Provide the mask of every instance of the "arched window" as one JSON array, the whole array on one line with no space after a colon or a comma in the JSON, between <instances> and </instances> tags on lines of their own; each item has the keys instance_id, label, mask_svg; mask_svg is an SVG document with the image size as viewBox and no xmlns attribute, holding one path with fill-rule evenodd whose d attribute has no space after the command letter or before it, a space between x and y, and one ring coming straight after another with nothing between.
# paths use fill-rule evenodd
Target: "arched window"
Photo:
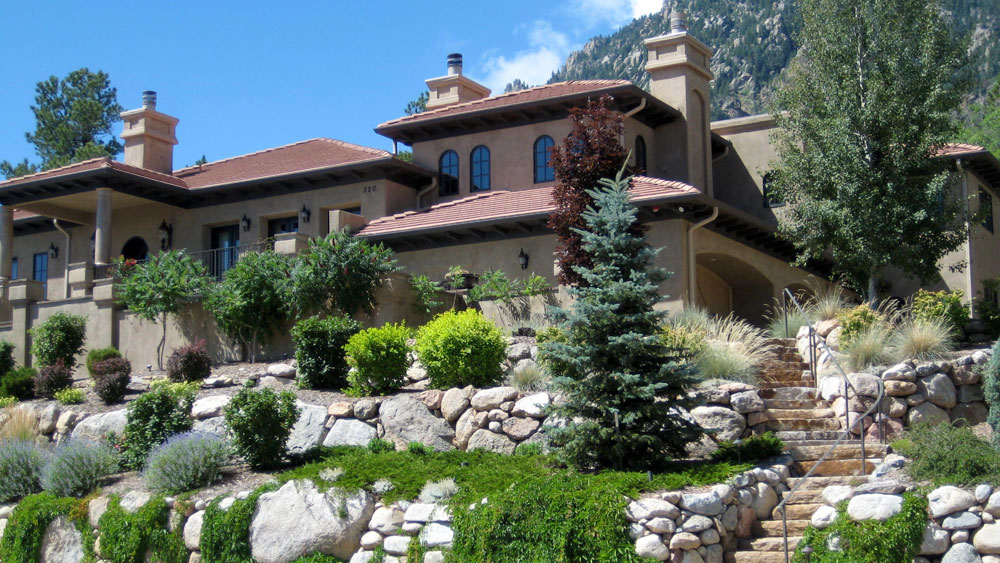
<instances>
[{"instance_id":1,"label":"arched window","mask_svg":"<svg viewBox=\"0 0 1000 563\"><path fill-rule=\"evenodd\" d=\"M550 163L550 152L554 144L553 140L550 136L544 135L536 140L534 144L534 182L538 183L554 181L554 169Z\"/></svg>"},{"instance_id":2,"label":"arched window","mask_svg":"<svg viewBox=\"0 0 1000 563\"><path fill-rule=\"evenodd\" d=\"M444 196L453 195L458 193L459 159L458 154L452 150L448 150L442 154L439 160L439 174L438 178L439 186L439 195Z\"/></svg>"},{"instance_id":3,"label":"arched window","mask_svg":"<svg viewBox=\"0 0 1000 563\"><path fill-rule=\"evenodd\" d=\"M479 145L472 150L470 163L471 167L471 186L470 191L485 191L491 189L491 174L490 151L486 146Z\"/></svg>"},{"instance_id":4,"label":"arched window","mask_svg":"<svg viewBox=\"0 0 1000 563\"><path fill-rule=\"evenodd\" d=\"M635 138L635 166L641 173L645 173L647 169L646 143L643 137L640 135Z\"/></svg>"}]
</instances>

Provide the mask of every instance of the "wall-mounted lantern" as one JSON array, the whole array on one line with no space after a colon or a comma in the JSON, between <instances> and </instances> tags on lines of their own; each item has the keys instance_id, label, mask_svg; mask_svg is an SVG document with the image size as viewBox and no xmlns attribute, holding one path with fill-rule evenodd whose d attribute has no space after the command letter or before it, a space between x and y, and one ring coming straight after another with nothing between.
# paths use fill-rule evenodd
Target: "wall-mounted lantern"
<instances>
[{"instance_id":1,"label":"wall-mounted lantern","mask_svg":"<svg viewBox=\"0 0 1000 563\"><path fill-rule=\"evenodd\" d=\"M54 243L50 243L49 252L50 255L52 259L56 259L58 256L58 248Z\"/></svg>"},{"instance_id":2,"label":"wall-mounted lantern","mask_svg":"<svg viewBox=\"0 0 1000 563\"><path fill-rule=\"evenodd\" d=\"M166 223L164 218L159 227L159 235L161 246L161 250L167 250L171 248L172 244L172 233L173 229L172 225Z\"/></svg>"},{"instance_id":3,"label":"wall-mounted lantern","mask_svg":"<svg viewBox=\"0 0 1000 563\"><path fill-rule=\"evenodd\" d=\"M304 204L302 208L299 212L299 224L305 224L309 222L311 216L311 212Z\"/></svg>"},{"instance_id":4,"label":"wall-mounted lantern","mask_svg":"<svg viewBox=\"0 0 1000 563\"><path fill-rule=\"evenodd\" d=\"M244 232L249 232L251 225L251 220L244 212L244 214L240 222L241 222L242 228Z\"/></svg>"},{"instance_id":5,"label":"wall-mounted lantern","mask_svg":"<svg viewBox=\"0 0 1000 563\"><path fill-rule=\"evenodd\" d=\"M528 267L529 259L529 255L524 252L523 248L521 248L518 256L521 269L525 271Z\"/></svg>"}]
</instances>

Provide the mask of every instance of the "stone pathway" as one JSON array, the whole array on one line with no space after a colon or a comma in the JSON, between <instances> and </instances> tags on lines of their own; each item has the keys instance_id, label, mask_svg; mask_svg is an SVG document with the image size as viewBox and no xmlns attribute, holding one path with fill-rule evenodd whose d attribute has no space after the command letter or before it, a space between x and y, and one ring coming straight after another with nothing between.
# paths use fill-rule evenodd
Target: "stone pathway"
<instances>
[{"instance_id":1,"label":"stone pathway","mask_svg":"<svg viewBox=\"0 0 1000 563\"><path fill-rule=\"evenodd\" d=\"M842 418L837 418L827 402L819 397L812 374L796 349L794 339L777 339L771 342L777 346L777 359L766 366L762 377L761 394L765 402L765 411L748 415L748 424L757 433L772 431L785 442L787 450L795 462L792 468L794 474L803 475L811 469L841 434ZM830 485L847 484L872 471L885 455L886 446L867 443L865 468L861 466L859 441L852 441L840 445L815 471L796 493L787 506L787 522L790 551L795 549L814 511L824 503L821 497L823 489ZM738 551L725 554L726 563L785 563L781 512L775 509L770 519L754 522L751 529L751 537L740 541ZM803 478L795 476L787 481L790 490ZM781 494L784 499L789 495L787 491Z\"/></svg>"}]
</instances>

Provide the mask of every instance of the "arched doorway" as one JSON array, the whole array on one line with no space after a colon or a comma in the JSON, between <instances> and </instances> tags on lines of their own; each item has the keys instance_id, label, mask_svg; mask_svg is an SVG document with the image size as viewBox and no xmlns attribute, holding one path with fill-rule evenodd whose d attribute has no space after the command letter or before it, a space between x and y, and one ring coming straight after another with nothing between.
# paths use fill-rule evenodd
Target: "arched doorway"
<instances>
[{"instance_id":1,"label":"arched doorway","mask_svg":"<svg viewBox=\"0 0 1000 563\"><path fill-rule=\"evenodd\" d=\"M122 257L126 259L131 259L139 261L145 260L148 256L148 246L142 237L135 236L129 239L123 246L121 252Z\"/></svg>"},{"instance_id":2,"label":"arched doorway","mask_svg":"<svg viewBox=\"0 0 1000 563\"><path fill-rule=\"evenodd\" d=\"M741 259L721 253L703 253L696 256L698 270L696 294L696 303L715 314L724 315L731 312L755 324L761 325L766 322L766 314L775 296L773 283L756 268Z\"/></svg>"}]
</instances>

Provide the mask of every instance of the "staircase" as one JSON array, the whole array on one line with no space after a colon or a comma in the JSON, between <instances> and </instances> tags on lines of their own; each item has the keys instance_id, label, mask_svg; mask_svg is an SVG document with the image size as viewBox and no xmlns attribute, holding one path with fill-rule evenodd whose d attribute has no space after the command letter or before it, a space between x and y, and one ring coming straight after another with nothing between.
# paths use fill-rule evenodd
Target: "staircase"
<instances>
[{"instance_id":1,"label":"staircase","mask_svg":"<svg viewBox=\"0 0 1000 563\"><path fill-rule=\"evenodd\" d=\"M785 442L787 450L794 461L791 470L793 475L804 475L818 464L819 460L842 434L842 417L838 419L827 403L818 396L813 377L795 347L795 339L777 339L772 341L777 351L776 358L764 368L760 385L765 404L765 411L748 415L748 424L756 434L771 430ZM859 442L851 441L840 445L819 465L786 506L789 553L790 559L814 511L824 504L821 495L825 487L836 484L845 485L872 471L885 455L885 445L866 443L866 461L863 469ZM724 560L728 563L785 563L782 518L777 508L768 520L754 522L751 528L751 537L739 541L738 551L727 553ZM787 484L791 490L802 478L793 476ZM781 497L785 498L790 494L786 490Z\"/></svg>"}]
</instances>

